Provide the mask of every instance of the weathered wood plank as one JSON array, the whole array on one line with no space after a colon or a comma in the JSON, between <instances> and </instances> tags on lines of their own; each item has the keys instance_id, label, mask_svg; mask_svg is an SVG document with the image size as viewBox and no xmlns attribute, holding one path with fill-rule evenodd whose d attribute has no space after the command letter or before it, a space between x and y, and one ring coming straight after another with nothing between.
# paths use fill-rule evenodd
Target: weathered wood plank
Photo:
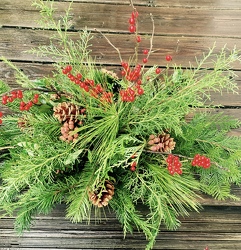
<instances>
[{"instance_id":1,"label":"weathered wood plank","mask_svg":"<svg viewBox=\"0 0 241 250\"><path fill-rule=\"evenodd\" d=\"M123 233L118 222L114 217L113 213L107 211L108 220L98 224L92 223L87 226L82 223L74 224L67 220L61 219L64 215L65 206L59 205L50 215L38 217L35 224L32 228L30 232L26 232L22 237L17 237L13 229L13 218L7 221L8 228L1 226L6 223L1 223L0 236L0 249L5 249L2 247L17 247L21 249L39 248L56 249L120 249L144 249L146 242L143 234L135 231L133 235L127 234L126 240L123 240ZM201 213L191 212L189 217L181 218L182 226L176 231L169 231L162 227L159 235L158 235L154 249L174 249L178 250L187 249L202 249L208 244L212 250L219 249L240 249L241 245L241 211L238 206L237 208L224 207L220 208L211 206L204 209Z\"/></svg>"},{"instance_id":2,"label":"weathered wood plank","mask_svg":"<svg viewBox=\"0 0 241 250\"><path fill-rule=\"evenodd\" d=\"M193 8L201 8L222 9L240 9L241 7L241 2L238 0L232 0L230 1L222 0L217 3L217 1L215 0L201 0L203 1L195 0L191 0L193 1L187 0L171 0L173 1L167 0L134 0L133 2L135 6L141 5L145 6L156 7L172 7ZM92 1L87 1L90 2L94 3L111 4L120 4L120 0L90 0ZM130 4L130 0L121 0L121 4L129 5ZM86 0L74 0L74 2L86 2ZM69 2L72 0L64 0Z\"/></svg>"},{"instance_id":3,"label":"weathered wood plank","mask_svg":"<svg viewBox=\"0 0 241 250\"><path fill-rule=\"evenodd\" d=\"M218 52L226 45L227 48L232 49L239 44L240 40L231 38L212 38L198 37L188 38L190 37L155 36L153 42L153 50L154 52L150 57L147 65L153 65L166 66L165 56L170 53L173 57L172 63L186 67L190 67L190 62L194 65L196 65L195 57L202 59L203 53L207 53L211 47L215 44L214 52ZM39 46L40 45L49 45L49 37L53 36L54 31L23 29L17 29L5 28L0 30L0 55L12 60L23 61L33 61L52 62L52 59L44 57L42 58L32 54L23 52ZM92 56L96 58L96 62L102 64L120 65L120 61L117 52L108 43L105 38L98 33L92 33L94 38L90 41L92 52ZM135 39L133 35L121 34L107 34L108 39L117 47L120 49L123 59L128 61L130 56L134 54L135 44ZM139 55L139 61L141 62L143 58L142 53L143 49L149 48L150 44L150 37L145 37L140 45L138 49ZM69 34L72 39L75 40L79 39L79 34L75 32L70 32ZM241 70L241 63L237 63L233 65L233 69ZM178 40L178 51L176 51L177 45Z\"/></svg>"},{"instance_id":4,"label":"weathered wood plank","mask_svg":"<svg viewBox=\"0 0 241 250\"><path fill-rule=\"evenodd\" d=\"M142 33L150 33L152 28L150 13L152 13L155 21L155 33L159 35L166 34L173 34L181 36L196 36L233 37L240 38L241 36L239 30L241 23L240 11L237 9L228 10L224 9L219 10L217 9L187 8L177 7L173 8L167 7L153 7L139 6L138 10L140 14L139 19L139 31ZM100 29L104 31L119 32L128 32L128 20L131 10L128 13L126 5L106 4L102 4L94 3L90 4L82 3L73 3L73 7L72 11L73 15L72 23L74 28L78 30L82 29L86 26L90 29ZM9 0L2 0L2 7L0 10L0 26L40 27L41 26L35 22L39 19L39 14L34 7L31 7L31 0L14 2ZM56 5L56 16L58 17L64 14L67 7L68 3L64 2L58 2ZM21 19L17 18L20 11L21 13ZM112 15L108 15L105 13L112 13Z\"/></svg>"}]
</instances>

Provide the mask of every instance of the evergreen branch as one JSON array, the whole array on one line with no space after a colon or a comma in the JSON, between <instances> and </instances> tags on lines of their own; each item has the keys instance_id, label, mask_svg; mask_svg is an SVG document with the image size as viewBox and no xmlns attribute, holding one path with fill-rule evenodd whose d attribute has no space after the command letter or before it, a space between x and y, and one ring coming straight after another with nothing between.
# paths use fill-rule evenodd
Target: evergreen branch
<instances>
[{"instance_id":1,"label":"evergreen branch","mask_svg":"<svg viewBox=\"0 0 241 250\"><path fill-rule=\"evenodd\" d=\"M75 187L71 190L69 190L68 198L67 196L66 198L66 202L68 206L66 216L74 222L82 222L82 221L87 219L89 221L90 219L91 203L90 203L88 194L92 189L93 184L95 180L95 178L94 180L96 168L92 165L92 162L89 162L84 168L82 172L78 177L73 179L73 184L71 185Z\"/></svg>"},{"instance_id":2,"label":"evergreen branch","mask_svg":"<svg viewBox=\"0 0 241 250\"><path fill-rule=\"evenodd\" d=\"M130 197L131 197L131 193L127 190L123 189L125 188L123 187L117 189L113 198L110 202L110 205L117 215L117 217L120 222L123 226L124 236L126 236L127 232L133 232L133 225L135 225L139 231L141 229L145 234L148 240L153 242L155 238L155 237L152 232L152 229L154 229L151 224L148 224L138 211L136 209Z\"/></svg>"},{"instance_id":3,"label":"evergreen branch","mask_svg":"<svg viewBox=\"0 0 241 250\"><path fill-rule=\"evenodd\" d=\"M204 140L205 139L196 138L197 143L198 142L207 143L217 147L220 147L229 152L234 152L235 150L231 148L225 147L225 146L220 144L220 143L212 141Z\"/></svg>"}]
</instances>

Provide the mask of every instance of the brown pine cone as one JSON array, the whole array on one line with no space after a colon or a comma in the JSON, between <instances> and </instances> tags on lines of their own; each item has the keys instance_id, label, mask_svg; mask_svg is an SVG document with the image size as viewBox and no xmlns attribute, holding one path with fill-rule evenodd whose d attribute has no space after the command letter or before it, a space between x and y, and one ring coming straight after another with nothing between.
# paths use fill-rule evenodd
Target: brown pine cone
<instances>
[{"instance_id":1,"label":"brown pine cone","mask_svg":"<svg viewBox=\"0 0 241 250\"><path fill-rule=\"evenodd\" d=\"M175 148L175 145L176 143L173 138L171 138L170 134L164 133L161 134L157 136L153 135L150 135L148 143L149 147L150 150L156 152L169 152Z\"/></svg>"},{"instance_id":2,"label":"brown pine cone","mask_svg":"<svg viewBox=\"0 0 241 250\"><path fill-rule=\"evenodd\" d=\"M78 121L78 117L80 113L80 109L77 105L70 103L64 102L59 104L53 108L54 113L53 116L58 119L61 123L65 121L74 120L72 121L76 122Z\"/></svg>"},{"instance_id":3,"label":"brown pine cone","mask_svg":"<svg viewBox=\"0 0 241 250\"><path fill-rule=\"evenodd\" d=\"M114 185L111 181L107 180L106 179L104 186L105 184L105 189L104 189L100 187L95 190L96 191L89 192L89 198L93 205L100 207L107 206L109 202L112 198L114 194Z\"/></svg>"},{"instance_id":4,"label":"brown pine cone","mask_svg":"<svg viewBox=\"0 0 241 250\"><path fill-rule=\"evenodd\" d=\"M65 121L65 122L61 128L61 132L62 136L61 134L60 138L63 142L64 141L70 142L76 140L74 139L78 138L78 133L73 133L76 127L74 121L70 120L71 121Z\"/></svg>"}]
</instances>

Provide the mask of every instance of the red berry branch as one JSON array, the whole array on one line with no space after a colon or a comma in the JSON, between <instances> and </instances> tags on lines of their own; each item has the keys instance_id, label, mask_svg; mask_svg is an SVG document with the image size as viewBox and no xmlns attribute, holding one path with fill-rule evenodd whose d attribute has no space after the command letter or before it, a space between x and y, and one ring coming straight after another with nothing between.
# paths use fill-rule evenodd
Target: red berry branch
<instances>
[{"instance_id":1,"label":"red berry branch","mask_svg":"<svg viewBox=\"0 0 241 250\"><path fill-rule=\"evenodd\" d=\"M90 93L91 96L95 98L97 98L103 103L107 102L108 103L112 103L113 93L109 92L106 92L100 84L95 84L95 81L92 79L82 79L82 75L81 73L77 73L76 76L71 73L72 69L72 65L68 65L62 69L62 73L66 75L70 80L71 81L76 84L85 91Z\"/></svg>"},{"instance_id":2,"label":"red berry branch","mask_svg":"<svg viewBox=\"0 0 241 250\"><path fill-rule=\"evenodd\" d=\"M38 103L39 101L39 94L34 94L34 96L32 100L30 100L27 102L22 101L23 97L23 91L21 90L14 90L10 92L12 93L6 94L5 93L2 97L2 104L4 105L8 105L6 104L11 103L15 101L15 99L19 99L21 100L19 104L19 110L22 111L28 111L33 105Z\"/></svg>"}]
</instances>

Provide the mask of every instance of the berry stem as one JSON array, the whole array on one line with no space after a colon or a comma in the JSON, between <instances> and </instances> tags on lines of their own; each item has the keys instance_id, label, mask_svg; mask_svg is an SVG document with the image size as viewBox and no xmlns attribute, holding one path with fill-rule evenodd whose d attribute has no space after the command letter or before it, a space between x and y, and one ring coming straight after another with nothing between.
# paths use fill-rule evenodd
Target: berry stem
<instances>
[{"instance_id":1,"label":"berry stem","mask_svg":"<svg viewBox=\"0 0 241 250\"><path fill-rule=\"evenodd\" d=\"M119 56L120 61L122 62L123 61L121 55L120 50L109 40L105 34L103 34L100 30L94 29L101 34L107 41L117 52Z\"/></svg>"},{"instance_id":2,"label":"berry stem","mask_svg":"<svg viewBox=\"0 0 241 250\"><path fill-rule=\"evenodd\" d=\"M130 0L130 4L132 8L136 11L136 9L134 5L132 0Z\"/></svg>"},{"instance_id":3,"label":"berry stem","mask_svg":"<svg viewBox=\"0 0 241 250\"><path fill-rule=\"evenodd\" d=\"M150 17L152 22L152 32L150 40L150 44L149 51L147 55L147 60L148 58L152 52L153 47L153 43L155 30L155 26L154 19L152 13L150 13Z\"/></svg>"}]
</instances>

